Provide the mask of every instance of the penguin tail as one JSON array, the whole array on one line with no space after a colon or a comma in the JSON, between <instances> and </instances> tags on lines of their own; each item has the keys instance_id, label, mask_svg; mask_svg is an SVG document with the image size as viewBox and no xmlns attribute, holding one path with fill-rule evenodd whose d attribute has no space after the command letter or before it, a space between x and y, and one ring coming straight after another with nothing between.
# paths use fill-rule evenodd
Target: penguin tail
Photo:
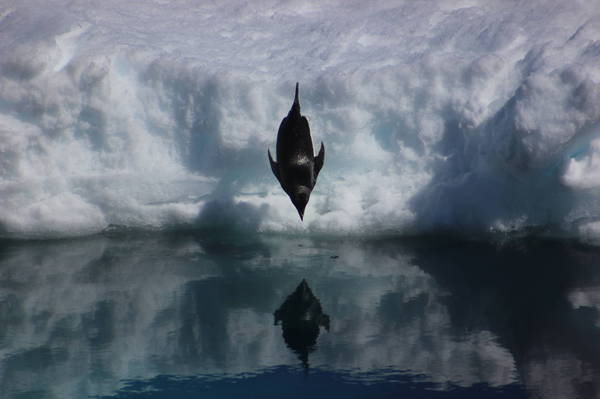
<instances>
[{"instance_id":1,"label":"penguin tail","mask_svg":"<svg viewBox=\"0 0 600 399\"><path fill-rule=\"evenodd\" d=\"M294 120L301 117L300 113L299 94L298 96L299 90L299 85L297 81L295 91L295 96L293 104L288 115L290 117Z\"/></svg>"},{"instance_id":2,"label":"penguin tail","mask_svg":"<svg viewBox=\"0 0 600 399\"><path fill-rule=\"evenodd\" d=\"M298 105L299 107L299 100L298 96L299 88L299 84L300 83L296 82L295 92L294 105Z\"/></svg>"}]
</instances>

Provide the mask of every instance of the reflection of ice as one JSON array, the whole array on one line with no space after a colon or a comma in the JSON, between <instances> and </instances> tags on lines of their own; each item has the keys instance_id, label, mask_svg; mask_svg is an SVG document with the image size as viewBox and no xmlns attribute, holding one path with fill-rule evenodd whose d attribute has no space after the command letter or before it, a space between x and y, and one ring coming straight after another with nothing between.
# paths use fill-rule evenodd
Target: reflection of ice
<instances>
[{"instance_id":1,"label":"reflection of ice","mask_svg":"<svg viewBox=\"0 0 600 399\"><path fill-rule=\"evenodd\" d=\"M493 333L486 330L457 335L452 330L451 319L445 304L448 293L439 287L432 276L410 263L410 253L396 250L392 253L386 253L375 247L366 250L364 246L349 246L341 257L345 262L336 265L340 273L351 271L359 278L346 285L360 284L344 292L342 297L335 298L337 307L331 310L333 315L338 310L343 316L336 315L336 323L332 323L332 333L321 340L319 353L325 353L323 361L339 368L350 367L358 372L393 367L427 375L432 382L469 386L478 383L500 386L515 382L515 369L511 354L499 345ZM341 351L336 339L353 348L347 351Z\"/></svg>"},{"instance_id":2,"label":"reflection of ice","mask_svg":"<svg viewBox=\"0 0 600 399\"><path fill-rule=\"evenodd\" d=\"M209 262L204 262L193 268L188 259L177 258L178 246L164 242L158 246L151 240L129 241L124 245L115 240L95 239L65 243L31 244L8 249L1 260L0 273L4 288L0 297L0 309L10 311L1 313L3 333L0 337L2 386L3 391L40 389L58 397L78 397L83 386L88 395L115 390L120 377L156 374L165 354L174 354L170 336L181 324L176 313L179 291L189 278L203 279L220 274ZM169 251L169 257L160 256L162 251Z\"/></svg>"},{"instance_id":3,"label":"reflection of ice","mask_svg":"<svg viewBox=\"0 0 600 399\"><path fill-rule=\"evenodd\" d=\"M496 341L512 354L520 381L536 398L580 398L597 397L600 392L600 331L597 327L598 312L589 308L573 308L573 302L582 288L600 287L596 265L597 249L583 248L560 242L531 242L526 244L498 248L486 245L452 245L428 251L418 250L417 263L451 293L446 303L452 317L452 329L472 333L488 330L494 333Z\"/></svg>"},{"instance_id":4,"label":"reflection of ice","mask_svg":"<svg viewBox=\"0 0 600 399\"><path fill-rule=\"evenodd\" d=\"M593 309L600 314L600 287L583 287L573 290L569 295L569 300L574 308L589 308ZM597 319L596 326L600 328L600 318Z\"/></svg>"},{"instance_id":5,"label":"reflection of ice","mask_svg":"<svg viewBox=\"0 0 600 399\"><path fill-rule=\"evenodd\" d=\"M572 354L566 353L559 357L547 358L534 358L523 364L523 379L527 384L535 393L537 398L550 398L554 399L569 398L597 398L599 393L598 388L598 374L590 370L586 370L586 364Z\"/></svg>"},{"instance_id":6,"label":"reflection of ice","mask_svg":"<svg viewBox=\"0 0 600 399\"><path fill-rule=\"evenodd\" d=\"M528 274L520 269L515 252L466 247L453 253L401 243L297 239L273 236L256 239L223 235L209 239L180 234L168 236L99 238L71 241L4 245L0 252L0 397L10 397L15 393L40 392L37 397L77 397L109 394L119 388L125 379L149 379L159 375L186 375L258 372L266 367L298 363L281 338L281 330L273 326L273 313L302 278L308 279L331 319L330 333L319 335L319 350L311 353L311 367L350 370L350 374L380 370L404 370L438 384L441 390L448 384L467 387L479 383L500 387L520 380L543 397L559 398L551 392L576 393L587 386L596 387L600 368L594 357L597 315L579 312L595 306L596 290L588 284L585 289L569 288L578 278L577 258L562 250L548 252L558 265L546 264L543 284L536 288L537 271ZM534 251L520 260L542 261ZM561 390L551 391L551 382L563 384ZM570 329L565 340L557 340L565 328ZM579 320L572 329L573 318Z\"/></svg>"}]
</instances>

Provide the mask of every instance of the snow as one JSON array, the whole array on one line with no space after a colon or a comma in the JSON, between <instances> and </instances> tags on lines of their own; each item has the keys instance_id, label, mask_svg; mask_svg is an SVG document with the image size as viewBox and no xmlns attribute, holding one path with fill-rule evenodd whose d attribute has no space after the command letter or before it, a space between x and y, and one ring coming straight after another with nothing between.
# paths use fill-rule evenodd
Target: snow
<instances>
[{"instance_id":1,"label":"snow","mask_svg":"<svg viewBox=\"0 0 600 399\"><path fill-rule=\"evenodd\" d=\"M219 2L169 1L116 2L5 0L0 7L0 233L7 237L40 238L93 234L113 226L156 229L221 225L263 232L358 234L440 232L475 234L540 231L594 240L600 237L600 71L600 9L591 1L464 1L442 2L384 1L237 1ZM325 142L326 161L302 223L270 171L265 150L274 149L277 127L291 105L295 81L299 81L302 111L309 119L315 147Z\"/></svg>"}]
</instances>

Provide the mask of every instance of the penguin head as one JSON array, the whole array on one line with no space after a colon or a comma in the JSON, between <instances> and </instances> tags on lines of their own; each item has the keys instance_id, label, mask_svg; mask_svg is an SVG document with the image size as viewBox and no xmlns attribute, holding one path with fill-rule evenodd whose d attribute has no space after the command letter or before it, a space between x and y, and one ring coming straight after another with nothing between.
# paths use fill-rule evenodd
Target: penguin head
<instances>
[{"instance_id":1,"label":"penguin head","mask_svg":"<svg viewBox=\"0 0 600 399\"><path fill-rule=\"evenodd\" d=\"M310 197L311 191L308 187L304 186L298 186L293 192L291 196L291 200L298 212L302 221L303 219L304 211Z\"/></svg>"}]
</instances>

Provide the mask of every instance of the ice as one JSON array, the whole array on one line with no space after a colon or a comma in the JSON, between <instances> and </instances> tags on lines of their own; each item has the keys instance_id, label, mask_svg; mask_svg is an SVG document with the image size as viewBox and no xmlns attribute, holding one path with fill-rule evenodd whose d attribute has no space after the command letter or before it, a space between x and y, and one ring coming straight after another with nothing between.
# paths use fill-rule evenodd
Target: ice
<instances>
[{"instance_id":1,"label":"ice","mask_svg":"<svg viewBox=\"0 0 600 399\"><path fill-rule=\"evenodd\" d=\"M589 2L532 1L526 2L480 1L441 2L384 1L328 1L307 4L291 1L201 3L190 1L104 2L9 0L0 4L0 229L2 236L32 238L86 235L117 226L146 229L221 227L264 232L345 234L486 233L563 234L595 240L600 237L599 219L600 95L600 10ZM326 143L326 161L302 223L270 172L265 149L274 149L277 127L291 105L295 81L299 81L302 111L309 119L315 146Z\"/></svg>"}]
</instances>

